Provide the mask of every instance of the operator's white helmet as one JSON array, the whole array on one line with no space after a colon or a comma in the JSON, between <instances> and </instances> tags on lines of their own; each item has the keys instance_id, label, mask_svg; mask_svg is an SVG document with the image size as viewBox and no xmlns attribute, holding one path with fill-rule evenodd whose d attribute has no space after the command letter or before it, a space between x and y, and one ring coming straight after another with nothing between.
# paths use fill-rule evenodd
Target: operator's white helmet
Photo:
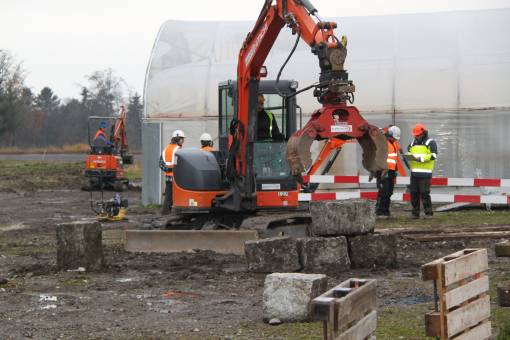
<instances>
[{"instance_id":1,"label":"operator's white helmet","mask_svg":"<svg viewBox=\"0 0 510 340\"><path fill-rule=\"evenodd\" d=\"M401 135L401 132L399 127L395 126L391 126L390 128L389 126L388 132L390 132L392 137L397 140L399 140Z\"/></svg>"},{"instance_id":2,"label":"operator's white helmet","mask_svg":"<svg viewBox=\"0 0 510 340\"><path fill-rule=\"evenodd\" d=\"M185 135L183 131L181 130L174 130L172 134L172 138L180 137L185 138Z\"/></svg>"},{"instance_id":3,"label":"operator's white helmet","mask_svg":"<svg viewBox=\"0 0 510 340\"><path fill-rule=\"evenodd\" d=\"M212 141L212 139L211 135L207 133L203 133L200 137L200 141L204 141L207 142Z\"/></svg>"}]
</instances>

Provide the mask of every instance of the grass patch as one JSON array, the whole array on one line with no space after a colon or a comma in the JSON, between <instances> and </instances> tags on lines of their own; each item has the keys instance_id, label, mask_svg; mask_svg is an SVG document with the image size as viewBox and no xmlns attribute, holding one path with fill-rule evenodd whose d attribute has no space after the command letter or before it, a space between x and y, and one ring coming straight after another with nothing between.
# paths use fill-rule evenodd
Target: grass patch
<instances>
[{"instance_id":1,"label":"grass patch","mask_svg":"<svg viewBox=\"0 0 510 340\"><path fill-rule=\"evenodd\" d=\"M72 144L61 146L37 147L28 148L10 147L0 147L0 154L27 154L50 153L88 153L90 149L89 145L84 143L77 144Z\"/></svg>"},{"instance_id":2,"label":"grass patch","mask_svg":"<svg viewBox=\"0 0 510 340\"><path fill-rule=\"evenodd\" d=\"M142 170L140 162L136 161L134 163L129 165L125 165L125 172L124 172L127 179L132 180L141 180L142 176Z\"/></svg>"},{"instance_id":3,"label":"grass patch","mask_svg":"<svg viewBox=\"0 0 510 340\"><path fill-rule=\"evenodd\" d=\"M242 334L238 338L251 338L251 335L256 335L256 338L265 339L275 338L278 339L307 340L322 340L322 323L318 322L308 323L285 323L277 326L273 326L259 322L257 323L246 323L241 325Z\"/></svg>"},{"instance_id":4,"label":"grass patch","mask_svg":"<svg viewBox=\"0 0 510 340\"><path fill-rule=\"evenodd\" d=\"M393 228L412 227L425 228L429 227L454 226L494 225L508 225L510 222L510 210L496 210L490 211L474 209L452 212L436 213L432 219L413 219L408 216L395 216L388 219L377 219L376 224L377 228Z\"/></svg>"},{"instance_id":5,"label":"grass patch","mask_svg":"<svg viewBox=\"0 0 510 340\"><path fill-rule=\"evenodd\" d=\"M69 162L47 161L25 161L5 160L0 162L0 191L17 190L22 190L31 191L41 189L79 189L82 185L84 180L82 173L84 166L84 162Z\"/></svg>"}]
</instances>

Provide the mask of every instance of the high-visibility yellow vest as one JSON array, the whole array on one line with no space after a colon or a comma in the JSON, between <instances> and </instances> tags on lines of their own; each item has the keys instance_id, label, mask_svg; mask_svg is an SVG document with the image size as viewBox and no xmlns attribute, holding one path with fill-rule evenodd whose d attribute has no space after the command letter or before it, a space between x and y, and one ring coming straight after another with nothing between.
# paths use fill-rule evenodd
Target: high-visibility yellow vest
<instances>
[{"instance_id":1,"label":"high-visibility yellow vest","mask_svg":"<svg viewBox=\"0 0 510 340\"><path fill-rule=\"evenodd\" d=\"M424 145L415 145L411 146L409 152L414 156L420 159L422 161L412 160L409 163L411 170L411 172L416 173L432 173L434 168L435 162L432 158L432 153L429 147L429 145L432 140L428 139Z\"/></svg>"}]
</instances>

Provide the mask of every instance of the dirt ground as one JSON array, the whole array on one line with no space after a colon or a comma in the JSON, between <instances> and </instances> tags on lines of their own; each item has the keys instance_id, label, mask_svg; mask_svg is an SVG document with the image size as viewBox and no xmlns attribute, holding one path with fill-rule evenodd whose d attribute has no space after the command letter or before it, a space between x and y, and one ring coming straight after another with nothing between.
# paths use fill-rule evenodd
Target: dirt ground
<instances>
[{"instance_id":1,"label":"dirt ground","mask_svg":"<svg viewBox=\"0 0 510 340\"><path fill-rule=\"evenodd\" d=\"M136 254L124 252L122 245L122 229L139 227L143 220L158 213L156 209L140 207L140 192L129 192L122 194L130 201L129 221L103 224L103 241L107 266L101 273L75 272L57 272L56 267L55 227L58 223L93 218L90 208L90 193L80 191L74 186L53 186L51 190L17 185L7 190L8 184L0 181L0 236L0 339L82 339L321 339L321 325L317 323L285 324L271 327L262 322L262 292L265 275L249 273L243 257L221 255L204 252L189 254ZM510 261L506 258L494 258L494 239L429 242L408 241L401 239L398 245L399 267L394 270L358 270L340 273L328 273L329 285L333 286L350 277L373 278L378 280L379 323L377 339L424 339L423 313L433 308L431 282L421 282L420 266L436 258L467 247L483 247L489 249L491 289L494 334L500 333L499 339L508 339L504 333L510 330L510 311L495 306L495 288L498 282L510 281ZM386 219L384 227L390 226Z\"/></svg>"}]
</instances>

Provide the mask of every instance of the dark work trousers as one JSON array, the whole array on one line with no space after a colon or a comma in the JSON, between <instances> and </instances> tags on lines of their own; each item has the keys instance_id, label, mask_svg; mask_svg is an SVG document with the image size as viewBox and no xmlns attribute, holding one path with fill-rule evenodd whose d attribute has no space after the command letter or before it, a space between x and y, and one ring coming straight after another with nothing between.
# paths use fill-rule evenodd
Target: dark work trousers
<instances>
[{"instance_id":1,"label":"dark work trousers","mask_svg":"<svg viewBox=\"0 0 510 340\"><path fill-rule=\"evenodd\" d=\"M391 197L393 193L396 174L396 171L390 169L383 179L381 176L377 176L378 197L376 205L376 214L381 215L390 216L390 209L389 211L391 201Z\"/></svg>"},{"instance_id":2,"label":"dark work trousers","mask_svg":"<svg viewBox=\"0 0 510 340\"><path fill-rule=\"evenodd\" d=\"M171 211L173 203L173 199L172 194L173 189L172 185L173 183L173 176L166 176L165 187L165 192L162 210L162 214L169 214Z\"/></svg>"},{"instance_id":3,"label":"dark work trousers","mask_svg":"<svg viewBox=\"0 0 510 340\"><path fill-rule=\"evenodd\" d=\"M412 209L412 213L415 217L420 215L420 200L421 200L426 215L433 215L431 199L430 192L431 181L431 177L416 177L411 174L410 184L410 188Z\"/></svg>"}]
</instances>

